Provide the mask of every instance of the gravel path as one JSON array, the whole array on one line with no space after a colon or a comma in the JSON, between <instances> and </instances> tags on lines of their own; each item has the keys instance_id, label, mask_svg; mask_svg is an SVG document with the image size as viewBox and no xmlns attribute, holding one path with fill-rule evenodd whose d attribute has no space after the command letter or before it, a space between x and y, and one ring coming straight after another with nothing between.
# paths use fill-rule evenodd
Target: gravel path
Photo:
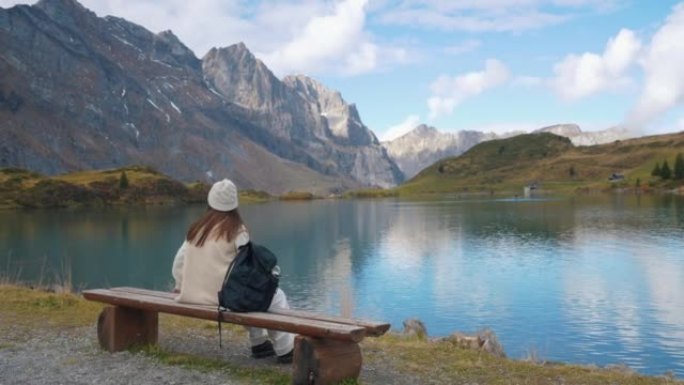
<instances>
[{"instance_id":1,"label":"gravel path","mask_svg":"<svg viewBox=\"0 0 684 385\"><path fill-rule=\"evenodd\" d=\"M28 330L21 327L11 330L1 327L0 340L0 385L30 384L34 385L75 384L134 384L138 385L217 384L234 385L256 383L242 378L237 378L226 370L219 369L205 370L188 369L163 363L158 359L143 353L120 352L112 354L101 350L97 342L95 327L86 327L50 329L46 328ZM186 332L176 331L168 335L160 328L159 344L165 350L223 360L239 368L267 367L290 374L291 366L277 364L274 359L253 360L248 356L249 352L244 334L238 332L224 331L224 349L219 349L216 332L207 328ZM416 379L403 377L384 366L380 368L364 362L361 378L362 384L410 384L421 383Z\"/></svg>"},{"instance_id":2,"label":"gravel path","mask_svg":"<svg viewBox=\"0 0 684 385\"><path fill-rule=\"evenodd\" d=\"M93 328L80 328L72 330L49 333L43 330L28 340L17 343L7 343L0 341L0 385L29 384L35 385L50 384L138 384L142 385L153 384L237 384L220 371L203 372L162 364L156 359L139 353L121 352L112 354L102 351L96 343Z\"/></svg>"}]
</instances>

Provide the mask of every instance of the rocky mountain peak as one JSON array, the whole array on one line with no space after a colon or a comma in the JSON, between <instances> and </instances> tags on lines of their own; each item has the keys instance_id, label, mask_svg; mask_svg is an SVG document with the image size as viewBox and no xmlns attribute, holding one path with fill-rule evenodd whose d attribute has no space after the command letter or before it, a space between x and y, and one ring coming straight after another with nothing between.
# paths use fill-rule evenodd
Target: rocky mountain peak
<instances>
[{"instance_id":1,"label":"rocky mountain peak","mask_svg":"<svg viewBox=\"0 0 684 385\"><path fill-rule=\"evenodd\" d=\"M289 75L284 78L283 81L286 85L295 90L308 99L320 101L324 110L327 107L335 108L346 104L339 92L331 90L316 80L304 75Z\"/></svg>"},{"instance_id":2,"label":"rocky mountain peak","mask_svg":"<svg viewBox=\"0 0 684 385\"><path fill-rule=\"evenodd\" d=\"M559 124L546 127L544 127L534 131L535 132L547 132L566 137L570 139L574 145L580 146L585 145L595 145L630 138L631 134L625 129L618 127L609 128L604 130L596 131L582 131L578 125L574 124Z\"/></svg>"},{"instance_id":3,"label":"rocky mountain peak","mask_svg":"<svg viewBox=\"0 0 684 385\"><path fill-rule=\"evenodd\" d=\"M418 136L422 137L429 136L434 136L439 134L439 132L435 127L429 126L425 124L421 124L408 133L405 135L409 135L413 137Z\"/></svg>"},{"instance_id":4,"label":"rocky mountain peak","mask_svg":"<svg viewBox=\"0 0 684 385\"><path fill-rule=\"evenodd\" d=\"M247 47L243 42L240 42L235 44L225 47L218 49L218 54L227 57L231 57L235 61L247 66L255 66L259 64L262 64Z\"/></svg>"},{"instance_id":5,"label":"rocky mountain peak","mask_svg":"<svg viewBox=\"0 0 684 385\"><path fill-rule=\"evenodd\" d=\"M71 26L75 25L77 19L87 18L92 19L97 18L96 14L85 7L75 0L39 0L34 6L47 14L52 19L66 26Z\"/></svg>"},{"instance_id":6,"label":"rocky mountain peak","mask_svg":"<svg viewBox=\"0 0 684 385\"><path fill-rule=\"evenodd\" d=\"M576 124L557 124L538 129L534 132L544 132L553 133L560 136L571 137L583 134L581 128Z\"/></svg>"},{"instance_id":7,"label":"rocky mountain peak","mask_svg":"<svg viewBox=\"0 0 684 385\"><path fill-rule=\"evenodd\" d=\"M311 104L311 108L318 114L326 119L331 133L339 140L359 145L365 145L373 143L377 143L377 139L371 131L362 123L357 109L354 104L348 104L343 98L340 92L329 89L325 85L314 79L304 75L289 75L284 78L283 82L286 86L294 91Z\"/></svg>"},{"instance_id":8,"label":"rocky mountain peak","mask_svg":"<svg viewBox=\"0 0 684 385\"><path fill-rule=\"evenodd\" d=\"M187 54L188 53L192 54L190 49L182 43L176 35L170 30L164 30L166 31L159 32L156 36L159 40L163 41L173 48L173 50L179 53Z\"/></svg>"},{"instance_id":9,"label":"rocky mountain peak","mask_svg":"<svg viewBox=\"0 0 684 385\"><path fill-rule=\"evenodd\" d=\"M201 62L187 46L186 47L170 29L159 33L154 36L154 58L163 62L173 65L177 65L186 66L198 71L201 70Z\"/></svg>"},{"instance_id":10,"label":"rocky mountain peak","mask_svg":"<svg viewBox=\"0 0 684 385\"><path fill-rule=\"evenodd\" d=\"M223 48L213 48L202 58L202 68L205 79L209 86L221 93L225 99L241 107L259 110L272 110L278 99L283 96L283 85L264 64L251 53L244 43L239 43Z\"/></svg>"}]
</instances>

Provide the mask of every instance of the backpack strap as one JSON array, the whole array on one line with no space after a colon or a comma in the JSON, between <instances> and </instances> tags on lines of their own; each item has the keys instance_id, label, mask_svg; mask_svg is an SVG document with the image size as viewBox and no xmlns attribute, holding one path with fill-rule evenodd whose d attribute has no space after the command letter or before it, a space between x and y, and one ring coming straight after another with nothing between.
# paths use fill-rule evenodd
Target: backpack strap
<instances>
[{"instance_id":1,"label":"backpack strap","mask_svg":"<svg viewBox=\"0 0 684 385\"><path fill-rule=\"evenodd\" d=\"M220 306L218 306L217 309L217 315L218 313L217 319L219 335L219 348L222 349L222 332L221 328L222 316L222 311Z\"/></svg>"}]
</instances>

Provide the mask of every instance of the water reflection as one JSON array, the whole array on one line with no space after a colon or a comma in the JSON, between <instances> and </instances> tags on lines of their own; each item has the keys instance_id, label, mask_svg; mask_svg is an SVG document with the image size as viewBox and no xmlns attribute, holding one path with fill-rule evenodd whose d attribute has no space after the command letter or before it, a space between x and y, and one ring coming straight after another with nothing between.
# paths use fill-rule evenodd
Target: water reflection
<instances>
[{"instance_id":1,"label":"water reflection","mask_svg":"<svg viewBox=\"0 0 684 385\"><path fill-rule=\"evenodd\" d=\"M624 363L648 373L661 373L670 369L684 376L684 220L684 202L681 197L622 196L567 199L563 200L417 200L281 202L244 206L241 210L254 240L269 247L278 255L283 274L282 284L291 302L298 307L332 313L388 320L397 328L405 318L417 317L425 322L431 335L445 335L457 330L468 332L490 326L497 334L511 357L523 357L532 350L543 359L597 364ZM190 222L200 215L204 208L77 211L3 212L0 236L0 266L19 265L27 278L39 274L42 259L57 267L65 255L71 259L74 281L85 286L131 285L161 289L170 287L170 264Z\"/></svg>"},{"instance_id":2,"label":"water reflection","mask_svg":"<svg viewBox=\"0 0 684 385\"><path fill-rule=\"evenodd\" d=\"M138 285L146 287L168 287L171 277L166 273L185 230L188 216L175 210L142 208L135 210L61 210L4 212L2 218L3 225L0 234L0 261L5 270L20 272L25 279L31 279L42 274L46 280L61 274L62 266L70 265L73 282L79 287L87 287L93 285ZM169 228L169 223L175 224Z\"/></svg>"}]
</instances>

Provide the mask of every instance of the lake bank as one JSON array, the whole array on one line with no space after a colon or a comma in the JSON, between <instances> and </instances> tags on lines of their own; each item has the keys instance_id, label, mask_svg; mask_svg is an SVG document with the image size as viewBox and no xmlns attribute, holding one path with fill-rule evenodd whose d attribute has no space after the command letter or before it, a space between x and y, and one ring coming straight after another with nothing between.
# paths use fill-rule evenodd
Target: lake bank
<instances>
[{"instance_id":1,"label":"lake bank","mask_svg":"<svg viewBox=\"0 0 684 385\"><path fill-rule=\"evenodd\" d=\"M0 169L0 210L17 209L42 209L92 207L136 207L204 204L210 185L204 182L181 183L149 167L133 165L116 169L83 171L54 176L45 176L26 170L14 168ZM239 191L241 203L259 203L276 200L289 201L307 201L330 198L357 199L397 198L408 199L425 197L456 196L466 198L491 196L502 197L522 197L577 196L599 194L651 194L684 195L684 186L675 185L672 181L661 183L653 182L637 186L625 182L596 184L577 182L549 183L536 187L529 196L521 185L513 187L509 186L486 185L454 188L450 190L439 189L415 190L401 186L385 189L363 189L325 196L320 196L304 191L292 191L273 196L267 192L247 189Z\"/></svg>"},{"instance_id":2,"label":"lake bank","mask_svg":"<svg viewBox=\"0 0 684 385\"><path fill-rule=\"evenodd\" d=\"M430 336L443 337L457 329L469 333L485 328L494 330L510 357L521 360L533 352L543 360L601 365L625 364L641 373L656 375L669 370L683 377L682 297L675 294L684 291L683 249L684 199L672 196L602 195L578 198L550 199L461 198L364 200L331 199L302 202L273 201L241 206L241 213L256 241L276 252L284 275L281 283L292 307L332 314L350 311L361 318L378 319L398 325L408 318L419 318L426 324ZM67 278L78 288L129 286L168 291L172 284L170 265L189 224L205 210L204 204L184 207L158 207L48 210L20 210L4 212L0 235L0 269L29 283L54 277Z\"/></svg>"},{"instance_id":3,"label":"lake bank","mask_svg":"<svg viewBox=\"0 0 684 385\"><path fill-rule=\"evenodd\" d=\"M50 293L12 285L0 285L0 356L12 365L0 370L3 379L25 379L27 383L40 385L57 382L119 383L126 378L141 384L165 383L165 379L176 383L245 384L289 384L289 367L280 366L266 360L257 361L248 358L244 331L238 327L231 327L224 334L224 350L218 348L215 323L163 315L160 319L160 348L112 354L101 351L96 345L95 321L102 306L83 300L79 295ZM364 361L360 384L412 384L421 383L444 384L564 384L568 385L621 384L682 384L669 376L640 376L624 367L604 369L594 367L519 361L497 358L481 352L460 348L449 342L426 341L394 334L362 342ZM38 354L44 362L38 369L34 362Z\"/></svg>"}]
</instances>

